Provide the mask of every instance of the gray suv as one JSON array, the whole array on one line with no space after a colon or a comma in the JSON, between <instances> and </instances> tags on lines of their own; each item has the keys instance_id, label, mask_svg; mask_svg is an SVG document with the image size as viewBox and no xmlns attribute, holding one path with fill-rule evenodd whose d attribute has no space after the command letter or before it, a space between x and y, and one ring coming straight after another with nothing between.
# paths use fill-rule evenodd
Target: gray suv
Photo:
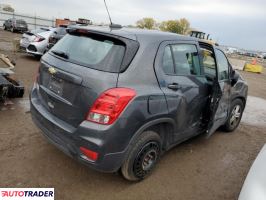
<instances>
[{"instance_id":1,"label":"gray suv","mask_svg":"<svg viewBox=\"0 0 266 200\"><path fill-rule=\"evenodd\" d=\"M6 20L3 25L4 30L11 30L9 31L13 32L17 31L24 32L28 31L28 26L26 22L24 20L20 19L11 18L11 19Z\"/></svg>"},{"instance_id":2,"label":"gray suv","mask_svg":"<svg viewBox=\"0 0 266 200\"><path fill-rule=\"evenodd\" d=\"M238 73L233 70L222 50L218 47L195 38L164 32L123 28L95 27L79 27L68 28L67 33L51 50L42 57L38 74L30 95L31 111L32 119L49 141L68 155L97 170L105 172L113 172L120 171L125 178L132 181L142 180L149 175L163 153L178 144L197 135L205 133L209 136L215 132L219 127L226 131L233 131L239 124L246 102L248 88L246 83Z\"/></svg>"}]
</instances>

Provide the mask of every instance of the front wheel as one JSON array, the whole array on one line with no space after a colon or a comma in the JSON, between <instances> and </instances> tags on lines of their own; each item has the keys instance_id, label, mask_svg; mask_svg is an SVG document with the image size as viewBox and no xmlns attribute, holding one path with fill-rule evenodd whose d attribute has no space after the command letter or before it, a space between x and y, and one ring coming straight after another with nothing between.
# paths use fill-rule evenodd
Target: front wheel
<instances>
[{"instance_id":1,"label":"front wheel","mask_svg":"<svg viewBox=\"0 0 266 200\"><path fill-rule=\"evenodd\" d=\"M152 131L145 131L137 138L133 141L129 148L128 154L126 159L121 168L121 171L124 178L130 181L137 181L142 180L148 176L154 168L160 157L161 151L161 143L160 136L156 133Z\"/></svg>"},{"instance_id":2,"label":"front wheel","mask_svg":"<svg viewBox=\"0 0 266 200\"><path fill-rule=\"evenodd\" d=\"M235 99L232 103L231 105L229 118L227 120L223 127L222 127L224 131L229 132L231 132L235 130L238 126L241 120L244 109L244 105L242 100L238 99Z\"/></svg>"}]
</instances>

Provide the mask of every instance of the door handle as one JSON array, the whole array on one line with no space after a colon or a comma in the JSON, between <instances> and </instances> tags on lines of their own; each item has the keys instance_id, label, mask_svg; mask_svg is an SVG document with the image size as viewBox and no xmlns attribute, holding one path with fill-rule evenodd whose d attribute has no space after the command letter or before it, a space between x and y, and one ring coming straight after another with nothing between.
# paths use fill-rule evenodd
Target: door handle
<instances>
[{"instance_id":1,"label":"door handle","mask_svg":"<svg viewBox=\"0 0 266 200\"><path fill-rule=\"evenodd\" d=\"M173 84L168 84L168 88L174 90L182 89L181 88L181 86L177 83L171 83Z\"/></svg>"}]
</instances>

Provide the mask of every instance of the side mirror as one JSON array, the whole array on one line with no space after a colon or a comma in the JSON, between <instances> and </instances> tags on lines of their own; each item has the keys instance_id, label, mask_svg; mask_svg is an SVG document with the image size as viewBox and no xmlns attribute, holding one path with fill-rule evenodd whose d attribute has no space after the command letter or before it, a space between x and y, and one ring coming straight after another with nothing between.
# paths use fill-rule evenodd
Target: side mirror
<instances>
[{"instance_id":1,"label":"side mirror","mask_svg":"<svg viewBox=\"0 0 266 200\"><path fill-rule=\"evenodd\" d=\"M236 84L237 80L238 82L239 77L239 73L234 70L232 70L231 75L231 83L232 85Z\"/></svg>"}]
</instances>

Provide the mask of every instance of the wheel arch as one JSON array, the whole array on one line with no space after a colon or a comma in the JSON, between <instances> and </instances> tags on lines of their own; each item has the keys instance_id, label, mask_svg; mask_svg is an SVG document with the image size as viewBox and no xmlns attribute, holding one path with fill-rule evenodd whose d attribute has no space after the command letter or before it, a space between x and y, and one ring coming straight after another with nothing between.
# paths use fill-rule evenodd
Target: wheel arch
<instances>
[{"instance_id":1,"label":"wheel arch","mask_svg":"<svg viewBox=\"0 0 266 200\"><path fill-rule=\"evenodd\" d=\"M162 149L165 150L170 144L172 140L171 134L175 133L174 132L175 127L175 123L173 119L169 118L162 118L154 120L148 122L139 128L132 138L131 137L130 143L132 142L144 132L150 130L155 132L158 133L162 141Z\"/></svg>"},{"instance_id":2,"label":"wheel arch","mask_svg":"<svg viewBox=\"0 0 266 200\"><path fill-rule=\"evenodd\" d=\"M237 99L240 99L243 103L245 108L246 104L246 98L242 96L237 96L233 98L232 101L232 102Z\"/></svg>"}]
</instances>

